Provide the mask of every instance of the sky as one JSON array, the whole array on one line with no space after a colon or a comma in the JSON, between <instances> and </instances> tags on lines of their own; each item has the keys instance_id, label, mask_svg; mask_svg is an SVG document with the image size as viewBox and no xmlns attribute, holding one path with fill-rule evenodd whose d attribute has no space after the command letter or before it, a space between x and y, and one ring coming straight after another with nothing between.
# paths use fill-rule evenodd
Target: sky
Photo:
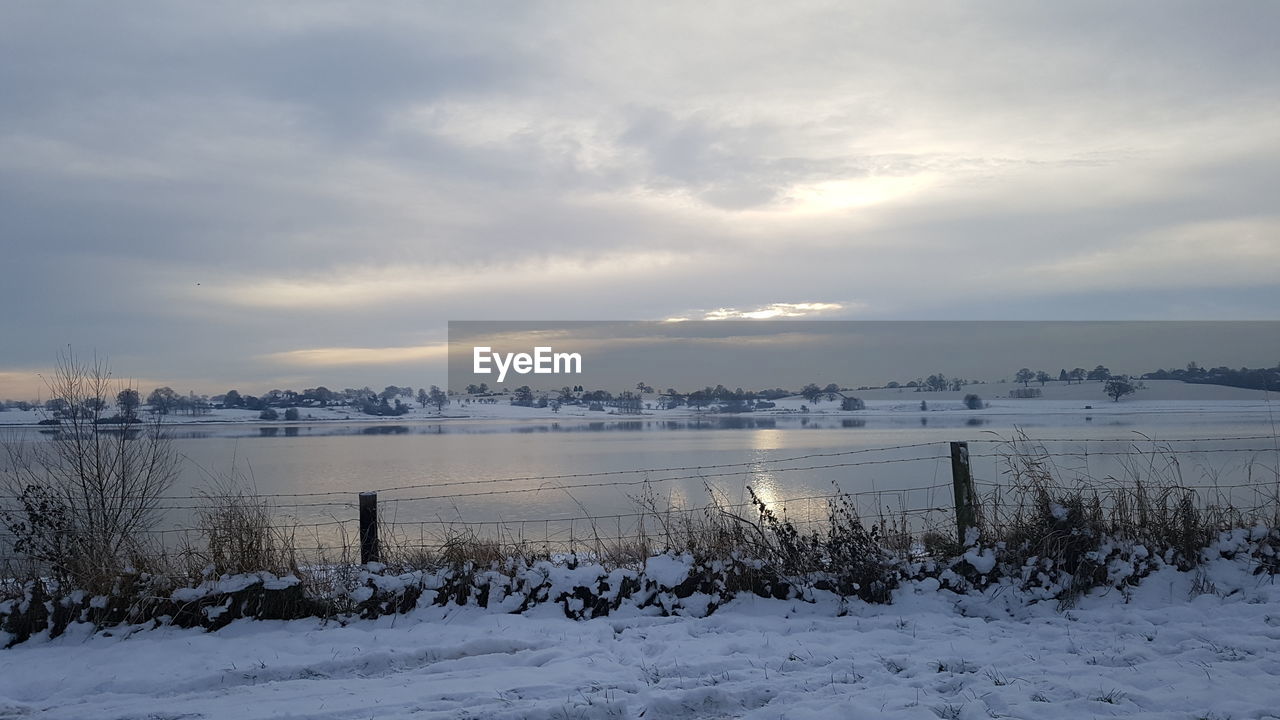
<instances>
[{"instance_id":1,"label":"sky","mask_svg":"<svg viewBox=\"0 0 1280 720\"><path fill-rule=\"evenodd\" d=\"M448 320L643 320L723 318L897 320L1275 320L1280 306L1280 216L1273 189L1280 186L1280 7L1273 3L601 2L234 3L228 2L6 2L0 45L0 397L32 397L61 349L106 355L118 377L184 391L443 384ZM1198 362L1218 365L1209 347Z\"/></svg>"}]
</instances>

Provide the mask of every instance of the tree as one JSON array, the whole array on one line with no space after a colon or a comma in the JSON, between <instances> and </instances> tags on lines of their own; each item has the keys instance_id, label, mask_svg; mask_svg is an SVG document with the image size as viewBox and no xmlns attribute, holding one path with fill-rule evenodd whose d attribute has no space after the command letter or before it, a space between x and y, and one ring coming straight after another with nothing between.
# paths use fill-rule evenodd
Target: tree
<instances>
[{"instance_id":1,"label":"tree","mask_svg":"<svg viewBox=\"0 0 1280 720\"><path fill-rule=\"evenodd\" d=\"M335 399L335 393L324 386L304 391L304 398L317 401L321 407L325 407Z\"/></svg>"},{"instance_id":2,"label":"tree","mask_svg":"<svg viewBox=\"0 0 1280 720\"><path fill-rule=\"evenodd\" d=\"M1023 368L1018 370L1015 376L1015 382L1023 382L1024 386L1025 387L1029 386L1029 382L1035 378L1035 373L1028 368Z\"/></svg>"},{"instance_id":3,"label":"tree","mask_svg":"<svg viewBox=\"0 0 1280 720\"><path fill-rule=\"evenodd\" d=\"M430 399L427 390L424 388L419 388L416 399L419 407L424 409L428 406Z\"/></svg>"},{"instance_id":4,"label":"tree","mask_svg":"<svg viewBox=\"0 0 1280 720\"><path fill-rule=\"evenodd\" d=\"M155 413L163 415L168 413L176 407L179 397L176 392L169 387L165 386L153 390L148 396L147 403Z\"/></svg>"},{"instance_id":5,"label":"tree","mask_svg":"<svg viewBox=\"0 0 1280 720\"><path fill-rule=\"evenodd\" d=\"M1127 376L1109 378L1104 387L1105 393L1112 398L1116 403L1122 397L1135 392L1135 388L1129 381Z\"/></svg>"},{"instance_id":6,"label":"tree","mask_svg":"<svg viewBox=\"0 0 1280 720\"><path fill-rule=\"evenodd\" d=\"M261 410L259 417L260 420L273 421L279 419L279 412L275 409L270 407L266 407Z\"/></svg>"},{"instance_id":7,"label":"tree","mask_svg":"<svg viewBox=\"0 0 1280 720\"><path fill-rule=\"evenodd\" d=\"M616 398L615 403L618 413L623 414L640 414L642 409L642 399L641 395L628 391L624 391Z\"/></svg>"},{"instance_id":8,"label":"tree","mask_svg":"<svg viewBox=\"0 0 1280 720\"><path fill-rule=\"evenodd\" d=\"M1110 369L1098 364L1093 370L1088 372L1085 378L1092 381L1104 382L1112 377Z\"/></svg>"},{"instance_id":9,"label":"tree","mask_svg":"<svg viewBox=\"0 0 1280 720\"><path fill-rule=\"evenodd\" d=\"M443 407L450 402L447 393L437 386L432 385L427 395L427 399L428 403L436 407L437 412L442 412Z\"/></svg>"},{"instance_id":10,"label":"tree","mask_svg":"<svg viewBox=\"0 0 1280 720\"><path fill-rule=\"evenodd\" d=\"M1058 377L1058 381L1070 383L1070 378L1065 368L1061 369Z\"/></svg>"},{"instance_id":11,"label":"tree","mask_svg":"<svg viewBox=\"0 0 1280 720\"><path fill-rule=\"evenodd\" d=\"M801 396L810 402L817 404L825 392L815 383L808 383L801 390ZM692 395L690 398L690 404L692 404Z\"/></svg>"},{"instance_id":12,"label":"tree","mask_svg":"<svg viewBox=\"0 0 1280 720\"><path fill-rule=\"evenodd\" d=\"M1085 369L1077 367L1070 371L1069 376L1070 378L1078 383L1082 383L1086 379L1088 374Z\"/></svg>"},{"instance_id":13,"label":"tree","mask_svg":"<svg viewBox=\"0 0 1280 720\"><path fill-rule=\"evenodd\" d=\"M1048 372L1042 370L1036 372L1036 376L1035 379L1043 386L1048 381L1052 379Z\"/></svg>"},{"instance_id":14,"label":"tree","mask_svg":"<svg viewBox=\"0 0 1280 720\"><path fill-rule=\"evenodd\" d=\"M982 409L984 406L982 399L976 394L967 394L964 398L965 405L968 409L973 410Z\"/></svg>"},{"instance_id":15,"label":"tree","mask_svg":"<svg viewBox=\"0 0 1280 720\"><path fill-rule=\"evenodd\" d=\"M534 399L532 391L530 387L525 385L514 390L511 402L512 405L527 407L532 407L534 403Z\"/></svg>"},{"instance_id":16,"label":"tree","mask_svg":"<svg viewBox=\"0 0 1280 720\"><path fill-rule=\"evenodd\" d=\"M233 389L228 391L224 396L223 406L227 408L236 408L245 406L245 402L241 395L238 391Z\"/></svg>"},{"instance_id":17,"label":"tree","mask_svg":"<svg viewBox=\"0 0 1280 720\"><path fill-rule=\"evenodd\" d=\"M116 396L116 402L120 412L125 418L133 418L141 404L140 393L135 389L127 388L118 392Z\"/></svg>"},{"instance_id":18,"label":"tree","mask_svg":"<svg viewBox=\"0 0 1280 720\"><path fill-rule=\"evenodd\" d=\"M687 396L687 404L699 411L711 401L704 390L698 390L691 393ZM816 385L812 386L816 388Z\"/></svg>"},{"instance_id":19,"label":"tree","mask_svg":"<svg viewBox=\"0 0 1280 720\"><path fill-rule=\"evenodd\" d=\"M295 407L287 408L284 414L284 419L287 421L296 421L300 418L299 410Z\"/></svg>"},{"instance_id":20,"label":"tree","mask_svg":"<svg viewBox=\"0 0 1280 720\"><path fill-rule=\"evenodd\" d=\"M0 486L6 499L0 507L0 520L12 538L12 551L37 562L64 590L79 589L101 593L108 592L134 552L141 549L144 533L155 525L161 498L178 476L180 458L160 429L159 416L154 422L127 421L123 432L102 432L98 426L101 410L89 410L64 419L58 433L39 443L24 442L2 445L8 462L0 464ZM118 396L125 388L114 388L105 360L80 361L71 350L59 356L49 387L51 394L67 400L72 406L83 407L91 399Z\"/></svg>"}]
</instances>

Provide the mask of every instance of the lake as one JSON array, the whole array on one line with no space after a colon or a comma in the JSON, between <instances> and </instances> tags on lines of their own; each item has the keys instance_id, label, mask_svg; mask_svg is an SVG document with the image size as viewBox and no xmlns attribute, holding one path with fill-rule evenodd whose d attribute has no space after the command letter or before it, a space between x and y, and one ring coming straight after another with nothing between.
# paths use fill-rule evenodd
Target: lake
<instances>
[{"instance_id":1,"label":"lake","mask_svg":"<svg viewBox=\"0 0 1280 720\"><path fill-rule=\"evenodd\" d=\"M633 513L641 495L660 506L690 507L706 504L712 492L728 503L746 503L748 485L764 500L781 509L783 499L881 491L857 498L861 513L952 507L949 441L970 441L975 478L980 482L1002 481L1005 462L998 456L1018 430L1043 443L1060 478L1119 476L1174 467L1185 484L1230 484L1274 474L1279 454L1270 416L1256 413L1220 413L1056 418L1039 415L993 418L954 412L901 417L718 417L680 420L630 419L539 421L452 420L440 422L372 423L171 425L167 430L183 460L181 476L170 492L162 528L190 526L200 501L191 499L234 476L241 487L269 495L297 495L271 499L277 514L301 525L342 521L348 533L355 527L357 492L377 490L382 521L404 536L419 535L424 541L446 523L501 523L505 531L540 539L593 531L626 534L624 517L584 523L565 518ZM785 502L787 517L803 520L825 511L825 500ZM11 441L41 441L37 429L9 430ZM331 525L311 530L318 542L331 542L339 529ZM1164 447L1178 452L1171 460ZM1148 454L1112 454L1139 450Z\"/></svg>"}]
</instances>

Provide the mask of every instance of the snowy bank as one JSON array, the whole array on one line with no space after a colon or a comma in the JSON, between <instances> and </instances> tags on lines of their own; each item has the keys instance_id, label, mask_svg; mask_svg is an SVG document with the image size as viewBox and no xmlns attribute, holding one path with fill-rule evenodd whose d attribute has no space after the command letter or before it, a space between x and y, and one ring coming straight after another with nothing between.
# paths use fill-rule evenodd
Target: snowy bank
<instances>
[{"instance_id":1,"label":"snowy bank","mask_svg":"<svg viewBox=\"0 0 1280 720\"><path fill-rule=\"evenodd\" d=\"M406 614L340 623L325 620L237 621L215 634L172 627L93 634L88 626L0 653L0 714L7 716L142 718L146 717L267 718L492 718L496 720L571 718L897 718L926 719L1131 717L1180 719L1275 718L1280 699L1280 589L1240 555L1206 562L1198 574L1161 567L1126 595L1111 590L1089 594L1070 612L1056 612L1051 604L1016 602L1002 586L961 594L938 588L935 580L910 581L895 591L893 605L845 604L821 592L810 602L741 595L708 617L664 617L656 608L634 609L586 622L566 619L555 607L515 615L496 607L424 604Z\"/></svg>"}]
</instances>

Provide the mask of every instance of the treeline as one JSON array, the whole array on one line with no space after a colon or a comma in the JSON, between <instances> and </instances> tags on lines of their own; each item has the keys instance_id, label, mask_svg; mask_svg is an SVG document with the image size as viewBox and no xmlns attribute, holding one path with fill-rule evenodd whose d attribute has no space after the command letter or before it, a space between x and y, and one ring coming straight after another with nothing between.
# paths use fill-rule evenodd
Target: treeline
<instances>
[{"instance_id":1,"label":"treeline","mask_svg":"<svg viewBox=\"0 0 1280 720\"><path fill-rule=\"evenodd\" d=\"M344 406L365 414L383 416L396 416L405 414L413 407L410 403L416 400L418 407L434 406L438 411L450 402L448 394L436 386L417 389L391 385L379 392L369 388L348 388L338 391L321 386L301 391L274 389L260 395L245 394L235 389L213 396L189 392L184 395L167 386L155 388L144 397L137 389L127 388L117 393L114 398L92 397L75 401L55 396L41 403L7 400L0 404L0 410L11 409L24 410L42 409L49 414L48 422L94 416L99 424L125 423L135 419L142 412L158 415L206 415L215 409L241 409L258 411L263 420L297 420L302 409ZM113 405L117 412L113 415L105 415L104 410Z\"/></svg>"},{"instance_id":2,"label":"treeline","mask_svg":"<svg viewBox=\"0 0 1280 720\"><path fill-rule=\"evenodd\" d=\"M380 393L367 386L362 388L347 388L340 391L331 390L323 386L306 389L299 393L292 390L272 390L260 396L244 395L235 390L210 398L210 402L221 408L241 408L260 411L262 419L275 419L279 409L284 409L286 420L297 419L299 408L347 407L364 414L378 416L400 416L409 412L415 400L420 409L432 406L441 411L450 401L447 393L435 385L415 391L411 386L388 385Z\"/></svg>"},{"instance_id":3,"label":"treeline","mask_svg":"<svg viewBox=\"0 0 1280 720\"><path fill-rule=\"evenodd\" d=\"M924 378L918 378L902 384L896 381L890 381L884 387L889 389L906 388L912 389L917 392L929 392L958 391L967 385L976 384L984 384L980 381L968 380L960 378L949 378L940 372ZM871 389L866 386L859 389Z\"/></svg>"},{"instance_id":4,"label":"treeline","mask_svg":"<svg viewBox=\"0 0 1280 720\"><path fill-rule=\"evenodd\" d=\"M731 390L722 385L710 386L690 392L680 392L671 387L660 393L646 383L637 383L635 389L616 393L606 390L588 390L583 386L565 386L555 393L537 393L528 386L521 386L509 392L510 404L525 407L549 408L555 413L565 406L580 406L592 411L611 411L621 414L636 414L648 409L667 410L685 406L700 410L714 406L722 412L746 412L774 407L772 400L797 393L779 388L753 391L738 388ZM483 402L496 394L490 393L485 385L471 385L464 389L468 395L478 396L475 401ZM656 400L645 403L644 394L657 394Z\"/></svg>"},{"instance_id":5,"label":"treeline","mask_svg":"<svg viewBox=\"0 0 1280 720\"><path fill-rule=\"evenodd\" d=\"M663 393L642 382L637 384L635 389L615 393L605 390L588 390L581 386L566 386L554 393L537 393L528 386L522 386L510 392L510 403L517 406L549 408L556 412L565 406L580 406L592 411L613 411L620 414L634 414L653 409L668 410L684 407L700 410L713 408L720 412L730 413L751 412L775 407L774 399L801 394L815 404L824 399L841 400L846 409L863 409L862 401L845 396L845 390L833 383L821 388L815 382L805 386L800 393L780 388L759 390L729 389L723 385L709 386L689 392L681 392L669 387ZM492 395L484 385L466 387L467 394L481 396L481 400ZM644 394L657 394L656 400L645 403Z\"/></svg>"},{"instance_id":6,"label":"treeline","mask_svg":"<svg viewBox=\"0 0 1280 720\"><path fill-rule=\"evenodd\" d=\"M1196 384L1210 384L1261 390L1280 390L1280 363L1271 368L1243 368L1235 369L1224 366L1205 368L1191 361L1184 368L1171 370L1162 369L1137 375L1137 380L1173 380ZM1130 379L1130 375L1115 375L1106 366L1098 365L1092 370L1077 368L1071 370L1061 369L1055 380L1069 384L1089 381L1105 383L1113 379ZM1029 382L1038 382L1041 386L1056 378L1045 370L1034 371L1024 367L1014 374L1014 381L1029 387Z\"/></svg>"},{"instance_id":7,"label":"treeline","mask_svg":"<svg viewBox=\"0 0 1280 720\"><path fill-rule=\"evenodd\" d=\"M1112 371L1099 363L1092 371L1077 367L1069 371L1064 368L1059 371L1056 380L1067 384L1080 383L1087 381L1105 382L1113 377ZM1037 382L1042 386L1046 383L1055 379L1053 375L1044 370L1034 371L1025 367L1018 370L1014 375L1015 382L1022 382L1028 388L1030 382Z\"/></svg>"},{"instance_id":8,"label":"treeline","mask_svg":"<svg viewBox=\"0 0 1280 720\"><path fill-rule=\"evenodd\" d=\"M1142 379L1165 380L1180 380L1188 383L1220 385L1250 389L1269 390L1280 390L1280 362L1276 367L1252 369L1245 367L1234 369L1223 366L1208 369L1200 367L1196 362L1190 362L1185 368L1167 371L1163 369L1142 375Z\"/></svg>"}]
</instances>

